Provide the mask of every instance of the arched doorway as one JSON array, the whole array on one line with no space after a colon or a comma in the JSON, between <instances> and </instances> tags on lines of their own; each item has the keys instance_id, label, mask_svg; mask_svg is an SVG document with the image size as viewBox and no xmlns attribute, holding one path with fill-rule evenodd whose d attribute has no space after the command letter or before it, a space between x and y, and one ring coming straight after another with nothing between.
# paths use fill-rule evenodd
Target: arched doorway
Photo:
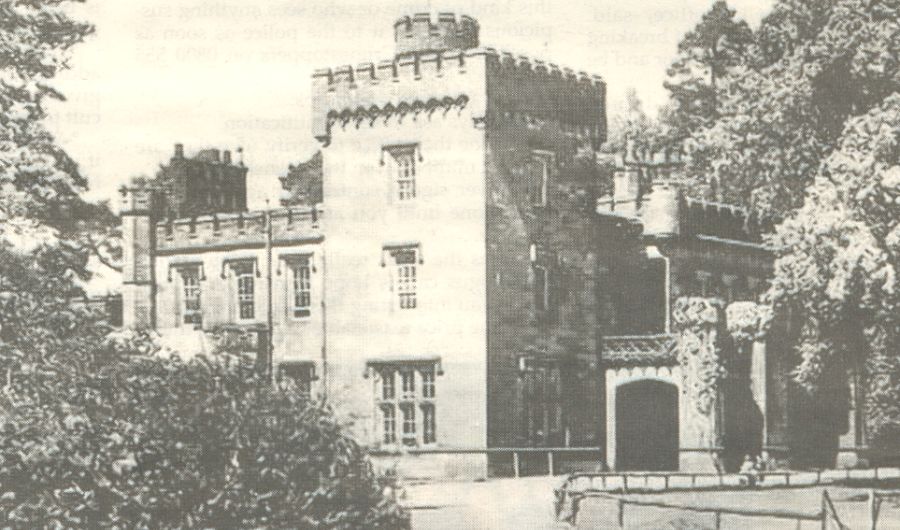
<instances>
[{"instance_id":1,"label":"arched doorway","mask_svg":"<svg viewBox=\"0 0 900 530\"><path fill-rule=\"evenodd\" d=\"M678 469L678 456L679 438L678 389L674 384L653 380L644 380L626 384L619 387L616 394L616 470L665 471Z\"/></svg>"}]
</instances>

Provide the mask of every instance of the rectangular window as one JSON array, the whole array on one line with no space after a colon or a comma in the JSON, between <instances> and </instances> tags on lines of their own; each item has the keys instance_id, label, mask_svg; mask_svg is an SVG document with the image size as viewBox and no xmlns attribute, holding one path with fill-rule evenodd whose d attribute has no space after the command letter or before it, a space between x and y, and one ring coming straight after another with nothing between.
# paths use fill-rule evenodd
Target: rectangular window
<instances>
[{"instance_id":1,"label":"rectangular window","mask_svg":"<svg viewBox=\"0 0 900 530\"><path fill-rule=\"evenodd\" d=\"M237 314L238 320L253 320L255 317L255 262L249 261L233 262L231 266L236 281L237 299Z\"/></svg>"},{"instance_id":2,"label":"rectangular window","mask_svg":"<svg viewBox=\"0 0 900 530\"><path fill-rule=\"evenodd\" d=\"M415 372L411 370L404 370L400 372L401 378L402 399L411 400L416 398Z\"/></svg>"},{"instance_id":3,"label":"rectangular window","mask_svg":"<svg viewBox=\"0 0 900 530\"><path fill-rule=\"evenodd\" d=\"M384 370L381 375L382 381L382 400L391 400L396 397L395 384L395 370Z\"/></svg>"},{"instance_id":4,"label":"rectangular window","mask_svg":"<svg viewBox=\"0 0 900 530\"><path fill-rule=\"evenodd\" d=\"M549 271L545 266L533 265L534 277L534 303L536 311L541 312L545 312L549 310L550 303Z\"/></svg>"},{"instance_id":5,"label":"rectangular window","mask_svg":"<svg viewBox=\"0 0 900 530\"><path fill-rule=\"evenodd\" d=\"M395 269L395 281L398 305L399 309L415 309L417 306L417 249L413 248L395 250L392 253Z\"/></svg>"},{"instance_id":6,"label":"rectangular window","mask_svg":"<svg viewBox=\"0 0 900 530\"><path fill-rule=\"evenodd\" d=\"M532 157L529 167L529 197L533 205L538 206L548 206L549 202L549 189L554 157L553 153L542 151L536 151L532 153Z\"/></svg>"},{"instance_id":7,"label":"rectangular window","mask_svg":"<svg viewBox=\"0 0 900 530\"><path fill-rule=\"evenodd\" d=\"M524 436L530 443L545 444L558 444L563 442L566 420L563 396L563 371L561 366L555 364L549 365L527 359L519 366L522 371L520 376L521 406L519 420Z\"/></svg>"},{"instance_id":8,"label":"rectangular window","mask_svg":"<svg viewBox=\"0 0 900 530\"><path fill-rule=\"evenodd\" d=\"M382 430L381 443L386 444L401 443L406 446L414 446L436 443L436 382L435 377L440 373L433 361L400 361L381 364L374 369L380 383L375 386L377 404L381 409Z\"/></svg>"},{"instance_id":9,"label":"rectangular window","mask_svg":"<svg viewBox=\"0 0 900 530\"><path fill-rule=\"evenodd\" d=\"M183 267L181 271L183 303L182 304L182 323L187 325L202 326L201 294L200 277L200 266Z\"/></svg>"},{"instance_id":10,"label":"rectangular window","mask_svg":"<svg viewBox=\"0 0 900 530\"><path fill-rule=\"evenodd\" d=\"M423 398L430 399L435 397L435 373L433 367L432 369L421 370L422 384L422 394Z\"/></svg>"},{"instance_id":11,"label":"rectangular window","mask_svg":"<svg viewBox=\"0 0 900 530\"><path fill-rule=\"evenodd\" d=\"M411 446L417 445L415 405L411 404L404 404L400 406L403 419L403 436L402 440L404 445Z\"/></svg>"},{"instance_id":12,"label":"rectangular window","mask_svg":"<svg viewBox=\"0 0 900 530\"><path fill-rule=\"evenodd\" d=\"M434 404L424 404L421 406L422 414L422 440L423 444L432 444L436 442Z\"/></svg>"},{"instance_id":13,"label":"rectangular window","mask_svg":"<svg viewBox=\"0 0 900 530\"><path fill-rule=\"evenodd\" d=\"M400 146L386 149L392 158L392 166L395 189L395 196L398 201L403 202L413 200L416 196L416 158L417 146Z\"/></svg>"},{"instance_id":14,"label":"rectangular window","mask_svg":"<svg viewBox=\"0 0 900 530\"><path fill-rule=\"evenodd\" d=\"M237 278L238 284L239 318L242 320L251 320L255 317L254 296L254 274L251 272L242 274Z\"/></svg>"},{"instance_id":15,"label":"rectangular window","mask_svg":"<svg viewBox=\"0 0 900 530\"><path fill-rule=\"evenodd\" d=\"M292 313L295 318L305 318L311 316L311 268L307 260L294 264L292 268L293 280Z\"/></svg>"},{"instance_id":16,"label":"rectangular window","mask_svg":"<svg viewBox=\"0 0 900 530\"><path fill-rule=\"evenodd\" d=\"M396 443L396 412L393 404L384 404L381 406L382 418L382 442L385 444L392 444Z\"/></svg>"}]
</instances>

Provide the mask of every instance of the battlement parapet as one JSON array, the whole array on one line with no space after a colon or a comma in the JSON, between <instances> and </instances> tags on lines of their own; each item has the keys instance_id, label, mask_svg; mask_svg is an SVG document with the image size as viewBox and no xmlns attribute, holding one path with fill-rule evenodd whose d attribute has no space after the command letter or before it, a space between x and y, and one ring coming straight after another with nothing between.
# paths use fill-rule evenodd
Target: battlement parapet
<instances>
[{"instance_id":1,"label":"battlement parapet","mask_svg":"<svg viewBox=\"0 0 900 530\"><path fill-rule=\"evenodd\" d=\"M476 20L472 17L445 12L434 15L430 13L417 13L413 15L400 17L394 24L394 35L396 46L396 55L401 56L429 51L460 50L478 47L479 26Z\"/></svg>"},{"instance_id":2,"label":"battlement parapet","mask_svg":"<svg viewBox=\"0 0 900 530\"><path fill-rule=\"evenodd\" d=\"M772 219L761 218L753 212L735 205L684 198L682 210L680 217L681 232L686 235L711 237L724 240L735 241L742 241L750 243L762 243L762 235L773 223Z\"/></svg>"},{"instance_id":3,"label":"battlement parapet","mask_svg":"<svg viewBox=\"0 0 900 530\"><path fill-rule=\"evenodd\" d=\"M266 244L266 211L253 211L244 213L208 215L164 221L156 224L156 236L158 252L162 254L245 247L258 247ZM296 207L288 207L271 210L271 214L273 244L282 244L323 238L321 222L323 212L322 208Z\"/></svg>"},{"instance_id":4,"label":"battlement parapet","mask_svg":"<svg viewBox=\"0 0 900 530\"><path fill-rule=\"evenodd\" d=\"M119 188L119 192L121 196L120 203L120 215L151 215L153 211L157 199L161 192L159 188L155 185L155 181L140 177L132 179L128 185L124 185Z\"/></svg>"},{"instance_id":5,"label":"battlement parapet","mask_svg":"<svg viewBox=\"0 0 900 530\"><path fill-rule=\"evenodd\" d=\"M441 100L448 97L456 99L464 94L474 103L470 108L474 117L486 115L488 102L478 95L485 93L486 83L488 96L498 98L493 103L500 107L566 123L593 128L592 134L600 143L605 137L606 126L605 103L606 86L602 77L490 48L419 53L376 63L363 63L354 67L349 65L317 70L313 75L313 135L322 141L330 139L330 117L349 112L354 113L375 107L398 106L404 102L411 105L416 101Z\"/></svg>"},{"instance_id":6,"label":"battlement parapet","mask_svg":"<svg viewBox=\"0 0 900 530\"><path fill-rule=\"evenodd\" d=\"M357 65L343 65L315 70L312 76L317 87L332 92L351 91L384 83L398 83L465 72L467 63L470 58L485 55L485 51L480 49L446 50L421 52L392 59L361 63Z\"/></svg>"},{"instance_id":7,"label":"battlement parapet","mask_svg":"<svg viewBox=\"0 0 900 530\"><path fill-rule=\"evenodd\" d=\"M312 76L317 88L326 90L333 93L357 91L366 87L389 82L402 82L442 76L455 73L465 73L467 64L472 59L478 57L486 57L496 60L506 70L513 69L521 73L529 72L535 75L569 82L571 87L595 88L605 90L606 85L602 76L595 75L520 55L485 47L465 50L431 51L375 62L366 62L355 65L343 65L315 70Z\"/></svg>"},{"instance_id":8,"label":"battlement parapet","mask_svg":"<svg viewBox=\"0 0 900 530\"><path fill-rule=\"evenodd\" d=\"M565 125L572 125L586 132L591 138L596 149L606 138L606 84L601 76L580 72L554 64L506 52L498 52L492 49L485 49L488 56L487 68L488 100L490 108L502 113L509 112L527 115L546 120L553 120Z\"/></svg>"}]
</instances>

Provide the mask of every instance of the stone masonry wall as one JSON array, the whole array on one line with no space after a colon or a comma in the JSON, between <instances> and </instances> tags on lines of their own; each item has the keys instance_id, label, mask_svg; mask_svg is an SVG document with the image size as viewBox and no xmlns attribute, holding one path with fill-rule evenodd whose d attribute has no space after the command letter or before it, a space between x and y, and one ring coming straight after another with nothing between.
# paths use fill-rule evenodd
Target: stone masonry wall
<instances>
[{"instance_id":1,"label":"stone masonry wall","mask_svg":"<svg viewBox=\"0 0 900 530\"><path fill-rule=\"evenodd\" d=\"M524 428L519 360L523 354L564 360L564 425L570 433L549 433L547 445L602 446L602 384L597 367L597 327L599 315L596 278L597 263L591 175L592 151L604 132L602 84L560 75L557 68L546 69L541 63L491 55L488 62L487 169L488 445L506 447L529 445ZM534 175L534 152L553 155L548 207L534 206L529 195L530 180ZM535 278L532 267L535 258L551 269L551 308L547 313L535 310ZM591 160L586 169L577 165L585 162L579 155Z\"/></svg>"}]
</instances>

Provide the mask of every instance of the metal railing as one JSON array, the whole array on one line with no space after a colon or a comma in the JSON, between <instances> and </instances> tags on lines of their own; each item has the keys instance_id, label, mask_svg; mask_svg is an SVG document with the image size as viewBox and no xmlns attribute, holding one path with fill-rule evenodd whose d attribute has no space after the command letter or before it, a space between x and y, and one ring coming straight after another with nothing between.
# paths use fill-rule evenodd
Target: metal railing
<instances>
[{"instance_id":1,"label":"metal railing","mask_svg":"<svg viewBox=\"0 0 900 530\"><path fill-rule=\"evenodd\" d=\"M822 494L820 509L814 513L784 510L705 507L636 499L627 499L603 492L592 492L581 495L576 498L571 512L566 514L557 513L557 520L574 525L580 510L581 501L588 498L596 498L608 500L616 503L616 523L618 528L627 528L626 507L630 506L661 509L713 515L713 529L718 530L723 529L723 520L728 516L735 517L786 520L796 522L798 527L804 522L819 522L822 529L835 528L841 530L849 528L841 523L832 501L826 489ZM767 526L761 523L760 527Z\"/></svg>"},{"instance_id":2,"label":"metal railing","mask_svg":"<svg viewBox=\"0 0 900 530\"><path fill-rule=\"evenodd\" d=\"M522 476L523 456L528 455L539 455L546 464L548 477L557 475L557 458L566 455L585 455L591 457L599 463L601 452L600 447L573 447L516 447L482 448L414 448L391 450L376 449L368 451L371 456L427 455L434 454L468 454L507 455L511 457L512 476L518 478Z\"/></svg>"},{"instance_id":3,"label":"metal railing","mask_svg":"<svg viewBox=\"0 0 900 530\"><path fill-rule=\"evenodd\" d=\"M558 520L572 522L577 516L582 500L589 497L611 498L619 501L623 500L610 493L658 493L671 491L740 489L764 489L780 487L807 487L859 481L900 480L900 468L872 468L868 469L821 470L801 472L787 471L771 471L746 474L691 473L687 472L628 472L576 473L570 474L555 492L554 510ZM754 509L755 516L766 517L786 513ZM655 505L652 501L627 500L632 504ZM873 492L870 503L873 507L879 504ZM718 510L741 516L740 510ZM671 505L673 509L684 509L689 511L693 508ZM796 513L786 518L802 519ZM877 518L877 511L872 507L873 520ZM704 508L703 511L713 512L717 510Z\"/></svg>"}]
</instances>

